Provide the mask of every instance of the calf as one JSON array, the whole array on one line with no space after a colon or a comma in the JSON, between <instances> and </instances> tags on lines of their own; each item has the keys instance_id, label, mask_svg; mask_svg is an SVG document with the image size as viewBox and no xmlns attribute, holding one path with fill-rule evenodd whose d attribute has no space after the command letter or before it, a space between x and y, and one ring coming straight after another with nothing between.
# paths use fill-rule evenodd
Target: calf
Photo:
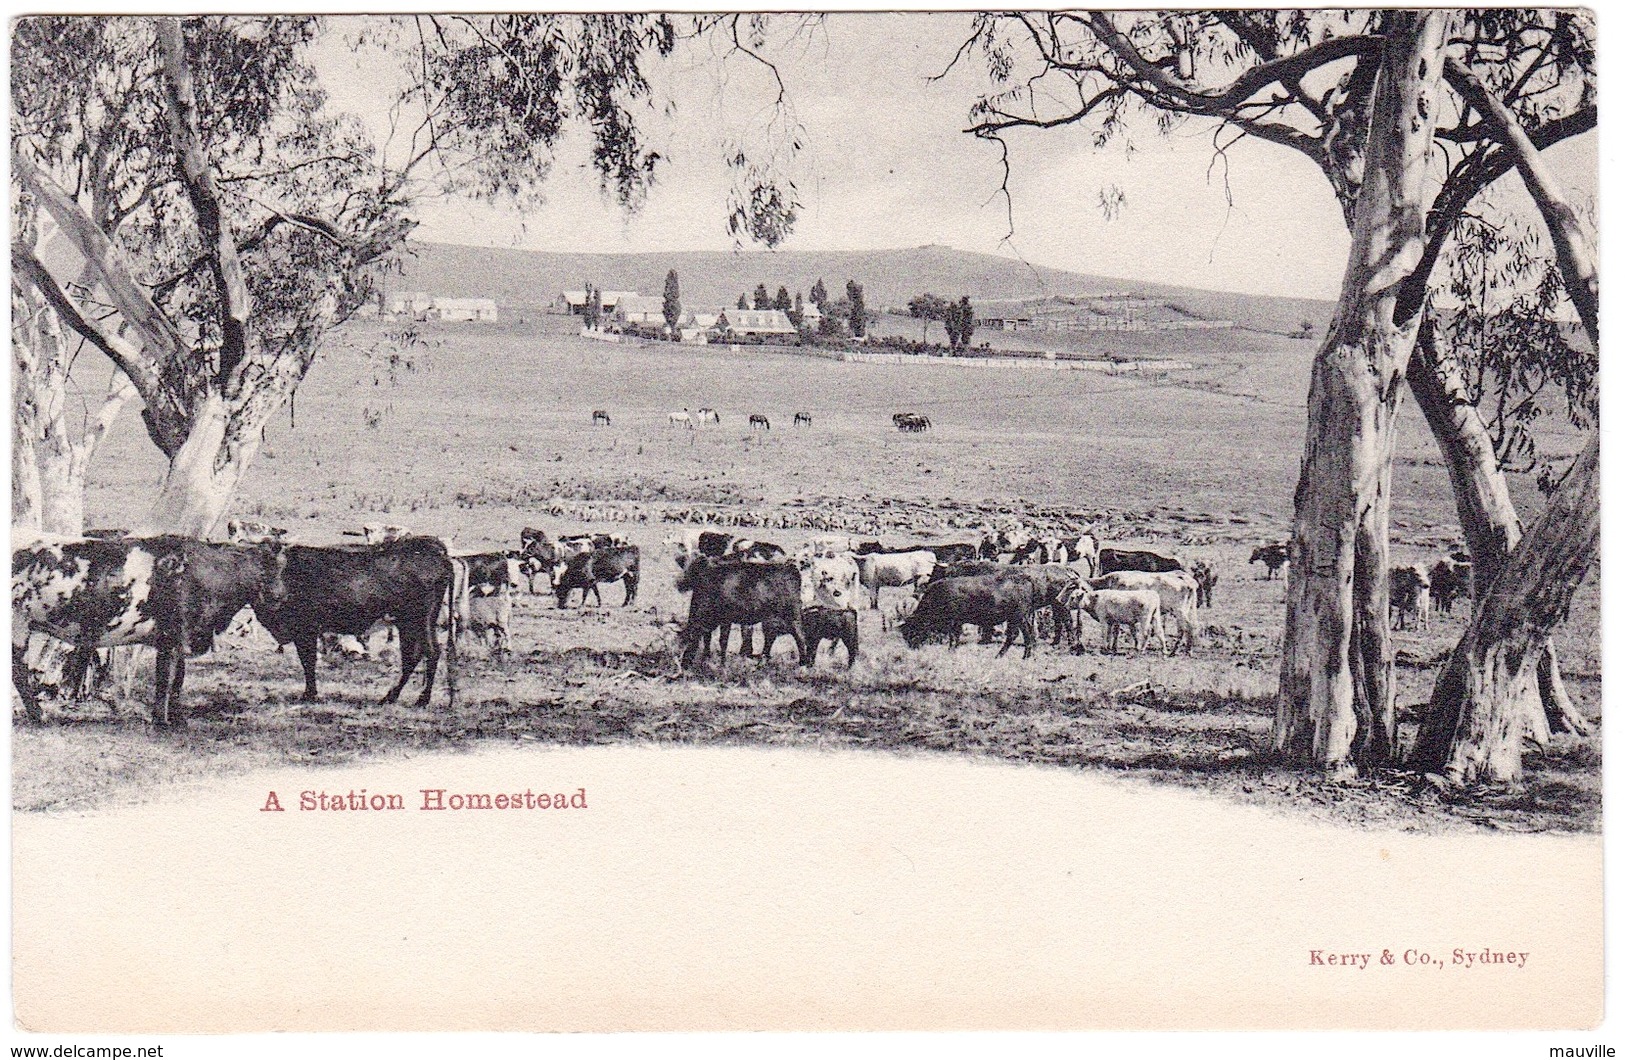
<instances>
[{"instance_id":1,"label":"calf","mask_svg":"<svg viewBox=\"0 0 1625 1060\"><path fill-rule=\"evenodd\" d=\"M855 611L837 608L811 607L802 610L802 621L806 647L803 664L809 666L815 665L818 652L826 640L844 645L848 656L847 663L849 669L855 664L858 647L858 617ZM781 619L770 619L763 622L764 638L763 657L770 655L772 646L780 636L793 635Z\"/></svg>"},{"instance_id":2,"label":"calf","mask_svg":"<svg viewBox=\"0 0 1625 1060\"><path fill-rule=\"evenodd\" d=\"M171 713L183 686L186 656L206 653L240 610L279 599L284 592L282 547L268 544L243 546L176 537L73 541L39 545L14 552L12 598L13 677L29 721L41 720L38 685L26 659L29 633L43 633L72 644L85 657L93 648L152 643L158 650L153 718L160 725L183 724L177 712Z\"/></svg>"},{"instance_id":3,"label":"calf","mask_svg":"<svg viewBox=\"0 0 1625 1060\"><path fill-rule=\"evenodd\" d=\"M787 630L795 641L802 665L810 665L802 620L802 578L794 565L787 563L765 563L746 561L720 562L706 556L695 557L680 573L676 585L678 591L691 593L689 614L680 636L680 666L685 670L695 663L714 630L721 629L719 664L724 663L732 624L746 626L772 623L775 629Z\"/></svg>"},{"instance_id":4,"label":"calf","mask_svg":"<svg viewBox=\"0 0 1625 1060\"><path fill-rule=\"evenodd\" d=\"M904 640L913 649L935 636L946 636L951 647L957 647L965 623L987 627L1006 623L1006 640L996 655L1003 656L1013 644L1018 630L1023 637L1023 659L1031 657L1035 635L1032 618L1036 593L1033 582L1027 576L1002 574L951 577L927 584L913 612L900 624Z\"/></svg>"},{"instance_id":5,"label":"calf","mask_svg":"<svg viewBox=\"0 0 1625 1060\"><path fill-rule=\"evenodd\" d=\"M286 546L283 596L254 604L255 615L279 644L294 643L305 675L304 701L318 699L316 679L320 637L325 632L362 637L379 621L393 626L399 632L401 676L381 702L394 703L420 661L427 657L425 678L417 706L428 704L442 652L436 632L443 604L450 614L457 604L453 595L454 569L445 544L436 537L410 537L374 545L324 547ZM448 637L446 648L448 703L455 703L455 637Z\"/></svg>"},{"instance_id":6,"label":"calf","mask_svg":"<svg viewBox=\"0 0 1625 1060\"><path fill-rule=\"evenodd\" d=\"M521 577L520 562L517 553L493 552L453 556L453 562L457 569L456 600L457 634L469 633L483 643L489 634L492 652L500 658L511 650L512 598Z\"/></svg>"},{"instance_id":7,"label":"calf","mask_svg":"<svg viewBox=\"0 0 1625 1060\"><path fill-rule=\"evenodd\" d=\"M578 588L582 591L581 608L585 609L589 591L600 606L602 602L598 587L600 583L621 581L626 589L622 607L630 606L635 602L639 580L640 564L640 551L635 545L610 545L603 547L592 547L569 557L555 583L555 591L558 609L566 607L570 593Z\"/></svg>"},{"instance_id":8,"label":"calf","mask_svg":"<svg viewBox=\"0 0 1625 1060\"><path fill-rule=\"evenodd\" d=\"M1140 571L1150 573L1156 573L1185 570L1184 565L1177 557L1150 549L1124 549L1110 547L1099 550L1096 568L1097 577L1120 571Z\"/></svg>"},{"instance_id":9,"label":"calf","mask_svg":"<svg viewBox=\"0 0 1625 1060\"><path fill-rule=\"evenodd\" d=\"M1140 650L1148 645L1150 637L1154 632L1163 653L1167 648L1160 615L1161 600L1158 592L1149 589L1133 590L1095 589L1084 587L1078 591L1075 600L1082 610L1104 626L1108 652L1115 654L1119 632L1124 628L1129 628L1135 649ZM1082 651L1081 639L1074 651Z\"/></svg>"},{"instance_id":10,"label":"calf","mask_svg":"<svg viewBox=\"0 0 1625 1060\"><path fill-rule=\"evenodd\" d=\"M1249 566L1256 561L1264 564L1266 580L1273 579L1279 576L1281 569L1290 561L1290 547L1288 543L1266 543L1255 548L1249 559Z\"/></svg>"},{"instance_id":11,"label":"calf","mask_svg":"<svg viewBox=\"0 0 1625 1060\"><path fill-rule=\"evenodd\" d=\"M1161 614L1159 618L1159 636L1162 617L1173 616L1176 624L1175 653L1182 643L1188 655L1193 649L1197 634L1197 624L1195 616L1197 585L1196 579L1186 571L1151 573L1136 571L1121 571L1089 580L1089 585L1094 589L1117 590L1151 590L1158 594Z\"/></svg>"}]
</instances>

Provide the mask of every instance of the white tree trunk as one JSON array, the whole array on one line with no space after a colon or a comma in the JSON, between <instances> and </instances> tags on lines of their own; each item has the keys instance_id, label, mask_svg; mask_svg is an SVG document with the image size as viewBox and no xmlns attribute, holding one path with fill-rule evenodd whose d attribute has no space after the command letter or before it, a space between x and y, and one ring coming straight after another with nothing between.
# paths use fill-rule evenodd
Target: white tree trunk
<instances>
[{"instance_id":1,"label":"white tree trunk","mask_svg":"<svg viewBox=\"0 0 1625 1060\"><path fill-rule=\"evenodd\" d=\"M241 480L260 447L258 428L240 432L225 401L212 393L200 401L188 437L173 457L158 494L137 532L144 534L174 534L202 538L211 534L228 509Z\"/></svg>"},{"instance_id":2,"label":"white tree trunk","mask_svg":"<svg viewBox=\"0 0 1625 1060\"><path fill-rule=\"evenodd\" d=\"M1415 317L1405 327L1394 324L1395 295L1423 250L1427 166L1440 99L1445 11L1395 13L1375 91L1363 183L1355 205L1350 254L1337 316L1313 367L1304 455L1296 495L1283 660L1273 744L1288 760L1321 768L1334 777L1348 775L1360 766L1391 763L1396 751L1387 583L1390 482L1394 444L1393 421L1404 370L1416 337Z\"/></svg>"}]
</instances>

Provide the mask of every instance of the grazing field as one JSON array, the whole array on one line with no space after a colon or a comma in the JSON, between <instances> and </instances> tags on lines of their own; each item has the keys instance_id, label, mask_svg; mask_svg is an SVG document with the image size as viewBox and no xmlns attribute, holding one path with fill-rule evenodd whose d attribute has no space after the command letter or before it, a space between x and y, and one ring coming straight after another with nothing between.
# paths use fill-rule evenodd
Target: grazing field
<instances>
[{"instance_id":1,"label":"grazing field","mask_svg":"<svg viewBox=\"0 0 1625 1060\"><path fill-rule=\"evenodd\" d=\"M377 706L395 661L323 659L323 702L302 706L297 660L262 643L229 643L189 666L185 699L194 721L184 734L155 733L139 721L145 707L96 703L65 708L55 724L16 731L13 799L20 809L91 806L212 772L291 762L316 764L474 741L770 743L971 754L1125 772L1354 823L1592 831L1600 817L1600 739L1563 736L1529 759L1523 790L1447 797L1397 772L1334 786L1271 765L1267 753L1285 585L1245 562L1253 545L1285 534L1301 447L1311 343L1243 330L1155 336L1164 354L1197 365L1189 371L1114 376L1085 371L850 364L778 352L585 341L554 316L522 327L428 326L419 345L389 347L376 326L351 328L331 344L266 442L233 513L286 526L304 543L329 542L366 520L451 537L458 549L517 547L520 528L621 531L643 550L643 583L635 607L621 608L621 586L605 586L603 607L556 609L550 596L520 596L515 621L516 655L502 661L465 647L457 707ZM1106 540L1151 543L1212 564L1222 577L1194 656L1103 655L1098 628L1086 628L1086 652L1074 656L1044 645L1029 662L985 646L905 648L886 618L906 594L887 589L880 609L859 614L863 648L853 671L826 652L813 672L798 672L783 641L770 664L731 659L724 674L679 675L671 649L684 606L667 537L687 525L720 524L792 547L828 525L893 539L970 539L972 527L1005 518L1091 523ZM1454 532L1454 509L1432 445L1412 408L1401 439L1393 502L1397 561L1441 555ZM87 505L90 526L128 526L163 469L129 413L98 455ZM1598 596L1591 578L1559 640L1573 696L1588 717L1599 716ZM1404 729L1466 617L1462 605L1426 630L1397 633ZM716 407L722 424L693 431L668 425L668 411ZM928 414L932 430L902 435L890 423L897 410ZM1520 480L1514 498L1528 512L1539 496ZM749 414L768 416L771 431L747 430ZM791 428L795 411L811 413L812 428ZM591 426L593 409L609 411L611 426Z\"/></svg>"}]
</instances>

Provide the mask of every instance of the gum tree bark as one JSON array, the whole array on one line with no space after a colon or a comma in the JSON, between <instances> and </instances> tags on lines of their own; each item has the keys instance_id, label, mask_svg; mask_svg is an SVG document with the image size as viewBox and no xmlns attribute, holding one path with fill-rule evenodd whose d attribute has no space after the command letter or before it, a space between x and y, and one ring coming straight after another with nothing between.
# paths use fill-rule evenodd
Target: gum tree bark
<instances>
[{"instance_id":1,"label":"gum tree bark","mask_svg":"<svg viewBox=\"0 0 1625 1060\"><path fill-rule=\"evenodd\" d=\"M1424 250L1427 163L1439 110L1446 12L1394 12L1374 92L1363 180L1354 207L1351 248L1337 314L1312 369L1305 448L1295 500L1284 651L1273 743L1288 760L1321 768L1334 777L1350 775L1360 766L1389 764L1397 753L1387 581L1394 413L1418 322L1396 323L1396 298Z\"/></svg>"}]
</instances>

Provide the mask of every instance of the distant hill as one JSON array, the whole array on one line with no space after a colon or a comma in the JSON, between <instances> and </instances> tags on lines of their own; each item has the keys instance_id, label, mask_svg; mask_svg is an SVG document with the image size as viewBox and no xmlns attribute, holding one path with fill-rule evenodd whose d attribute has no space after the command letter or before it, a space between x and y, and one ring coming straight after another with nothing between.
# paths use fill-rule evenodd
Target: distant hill
<instances>
[{"instance_id":1,"label":"distant hill","mask_svg":"<svg viewBox=\"0 0 1625 1060\"><path fill-rule=\"evenodd\" d=\"M677 269L684 302L691 306L733 306L739 295L765 283L771 295L782 284L793 294L806 291L821 277L832 298L842 296L848 278L863 283L869 307L901 306L923 291L953 298L968 294L973 300L1133 292L1165 300L1194 317L1232 320L1242 326L1291 333L1307 320L1319 331L1331 319L1332 302L1228 293L1069 272L937 245L916 248L849 252L788 251L692 252L637 254L572 254L414 242L402 275L388 278L390 290L423 291L446 297L490 297L508 311L540 312L565 289L580 289L589 281L602 289L634 291L659 296L668 269Z\"/></svg>"}]
</instances>

